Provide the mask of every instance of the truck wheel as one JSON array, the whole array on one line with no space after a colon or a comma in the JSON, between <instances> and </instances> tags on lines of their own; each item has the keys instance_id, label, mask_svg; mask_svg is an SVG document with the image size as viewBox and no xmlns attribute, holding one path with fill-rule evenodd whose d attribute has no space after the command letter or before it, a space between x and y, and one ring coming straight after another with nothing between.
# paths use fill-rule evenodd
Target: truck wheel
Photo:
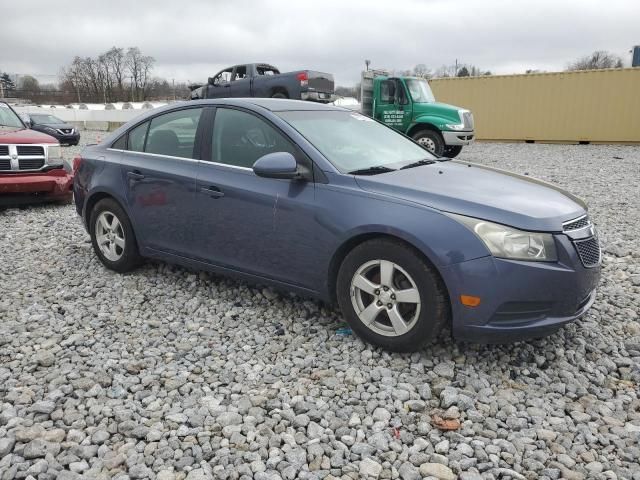
<instances>
[{"instance_id":1,"label":"truck wheel","mask_svg":"<svg viewBox=\"0 0 640 480\"><path fill-rule=\"evenodd\" d=\"M271 98L286 99L289 97L286 94L279 92L272 94Z\"/></svg>"},{"instance_id":2,"label":"truck wheel","mask_svg":"<svg viewBox=\"0 0 640 480\"><path fill-rule=\"evenodd\" d=\"M452 146L449 146L445 147L444 152L444 156L450 158L455 158L460 153L462 149L462 145L456 145Z\"/></svg>"},{"instance_id":3,"label":"truck wheel","mask_svg":"<svg viewBox=\"0 0 640 480\"><path fill-rule=\"evenodd\" d=\"M418 143L432 153L438 157L443 156L444 152L445 146L443 139L440 133L434 130L426 129L427 130L422 130L415 133L412 138Z\"/></svg>"},{"instance_id":4,"label":"truck wheel","mask_svg":"<svg viewBox=\"0 0 640 480\"><path fill-rule=\"evenodd\" d=\"M120 273L128 272L138 266L142 262L138 250L137 243L133 229L127 215L118 203L110 198L105 198L97 203L91 212L89 226L93 248L100 261L108 268Z\"/></svg>"},{"instance_id":5,"label":"truck wheel","mask_svg":"<svg viewBox=\"0 0 640 480\"><path fill-rule=\"evenodd\" d=\"M448 300L442 283L434 269L413 249L400 242L388 239L374 239L358 245L345 258L338 273L336 292L339 305L343 315L357 335L369 343L394 351L415 351L429 340L435 339L449 317Z\"/></svg>"}]
</instances>

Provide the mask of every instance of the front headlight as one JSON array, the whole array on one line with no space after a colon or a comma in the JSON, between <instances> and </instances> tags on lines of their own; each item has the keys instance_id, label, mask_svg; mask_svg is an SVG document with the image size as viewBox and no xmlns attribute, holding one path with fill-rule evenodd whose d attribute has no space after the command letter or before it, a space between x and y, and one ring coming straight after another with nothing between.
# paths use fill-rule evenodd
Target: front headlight
<instances>
[{"instance_id":1,"label":"front headlight","mask_svg":"<svg viewBox=\"0 0 640 480\"><path fill-rule=\"evenodd\" d=\"M47 147L47 157L46 161L47 165L54 166L59 166L63 165L63 161L62 150L59 145L51 145Z\"/></svg>"},{"instance_id":2,"label":"front headlight","mask_svg":"<svg viewBox=\"0 0 640 480\"><path fill-rule=\"evenodd\" d=\"M450 129L453 130L459 131L464 129L465 128L464 124L446 124L445 126Z\"/></svg>"},{"instance_id":3,"label":"front headlight","mask_svg":"<svg viewBox=\"0 0 640 480\"><path fill-rule=\"evenodd\" d=\"M546 233L524 231L479 219L459 215L451 214L451 216L465 225L481 239L493 256L510 259L532 261L556 261L557 257L554 239L552 234Z\"/></svg>"},{"instance_id":4,"label":"front headlight","mask_svg":"<svg viewBox=\"0 0 640 480\"><path fill-rule=\"evenodd\" d=\"M44 127L44 130L49 133L57 133L56 129L55 129L51 127Z\"/></svg>"}]
</instances>

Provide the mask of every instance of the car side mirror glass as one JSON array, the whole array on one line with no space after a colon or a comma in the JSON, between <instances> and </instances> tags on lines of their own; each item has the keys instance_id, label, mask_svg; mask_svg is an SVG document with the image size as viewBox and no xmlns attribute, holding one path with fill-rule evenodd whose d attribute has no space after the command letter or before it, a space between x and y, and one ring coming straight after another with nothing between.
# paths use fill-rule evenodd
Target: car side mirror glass
<instances>
[{"instance_id":1,"label":"car side mirror glass","mask_svg":"<svg viewBox=\"0 0 640 480\"><path fill-rule=\"evenodd\" d=\"M274 152L261 157L253 164L253 170L256 175L267 178L286 179L303 179L305 177L298 167L298 164L294 156L288 152Z\"/></svg>"}]
</instances>

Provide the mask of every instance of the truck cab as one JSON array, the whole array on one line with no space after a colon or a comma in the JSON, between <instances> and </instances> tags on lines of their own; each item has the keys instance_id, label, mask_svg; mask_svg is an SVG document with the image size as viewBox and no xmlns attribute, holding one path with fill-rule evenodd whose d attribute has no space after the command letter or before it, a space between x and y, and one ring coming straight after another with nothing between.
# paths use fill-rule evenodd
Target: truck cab
<instances>
[{"instance_id":1,"label":"truck cab","mask_svg":"<svg viewBox=\"0 0 640 480\"><path fill-rule=\"evenodd\" d=\"M463 146L472 143L475 136L473 116L469 110L448 104L437 102L427 81L423 78L403 76L398 78L374 71L363 72L361 87L361 100L363 113L411 137L437 156L455 157L459 154Z\"/></svg>"}]
</instances>

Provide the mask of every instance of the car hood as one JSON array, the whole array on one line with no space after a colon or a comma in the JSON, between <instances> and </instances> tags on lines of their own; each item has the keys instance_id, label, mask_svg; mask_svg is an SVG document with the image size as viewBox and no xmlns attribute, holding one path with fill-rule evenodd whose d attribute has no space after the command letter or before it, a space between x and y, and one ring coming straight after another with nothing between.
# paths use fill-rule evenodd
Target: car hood
<instances>
[{"instance_id":1,"label":"car hood","mask_svg":"<svg viewBox=\"0 0 640 480\"><path fill-rule=\"evenodd\" d=\"M23 128L16 128L0 127L0 144L58 144L57 140L51 136L44 133L29 129Z\"/></svg>"},{"instance_id":2,"label":"car hood","mask_svg":"<svg viewBox=\"0 0 640 480\"><path fill-rule=\"evenodd\" d=\"M413 103L413 112L415 117L425 116L432 116L441 117L452 122L458 123L460 122L460 118L458 114L460 107L440 102L433 102L429 103Z\"/></svg>"},{"instance_id":3,"label":"car hood","mask_svg":"<svg viewBox=\"0 0 640 480\"><path fill-rule=\"evenodd\" d=\"M363 190L406 200L447 212L479 218L525 230L538 231L561 231L563 222L583 215L586 211L586 206L582 200L561 189L540 180L489 167L461 161L448 161L371 176L357 176L356 181Z\"/></svg>"}]
</instances>

